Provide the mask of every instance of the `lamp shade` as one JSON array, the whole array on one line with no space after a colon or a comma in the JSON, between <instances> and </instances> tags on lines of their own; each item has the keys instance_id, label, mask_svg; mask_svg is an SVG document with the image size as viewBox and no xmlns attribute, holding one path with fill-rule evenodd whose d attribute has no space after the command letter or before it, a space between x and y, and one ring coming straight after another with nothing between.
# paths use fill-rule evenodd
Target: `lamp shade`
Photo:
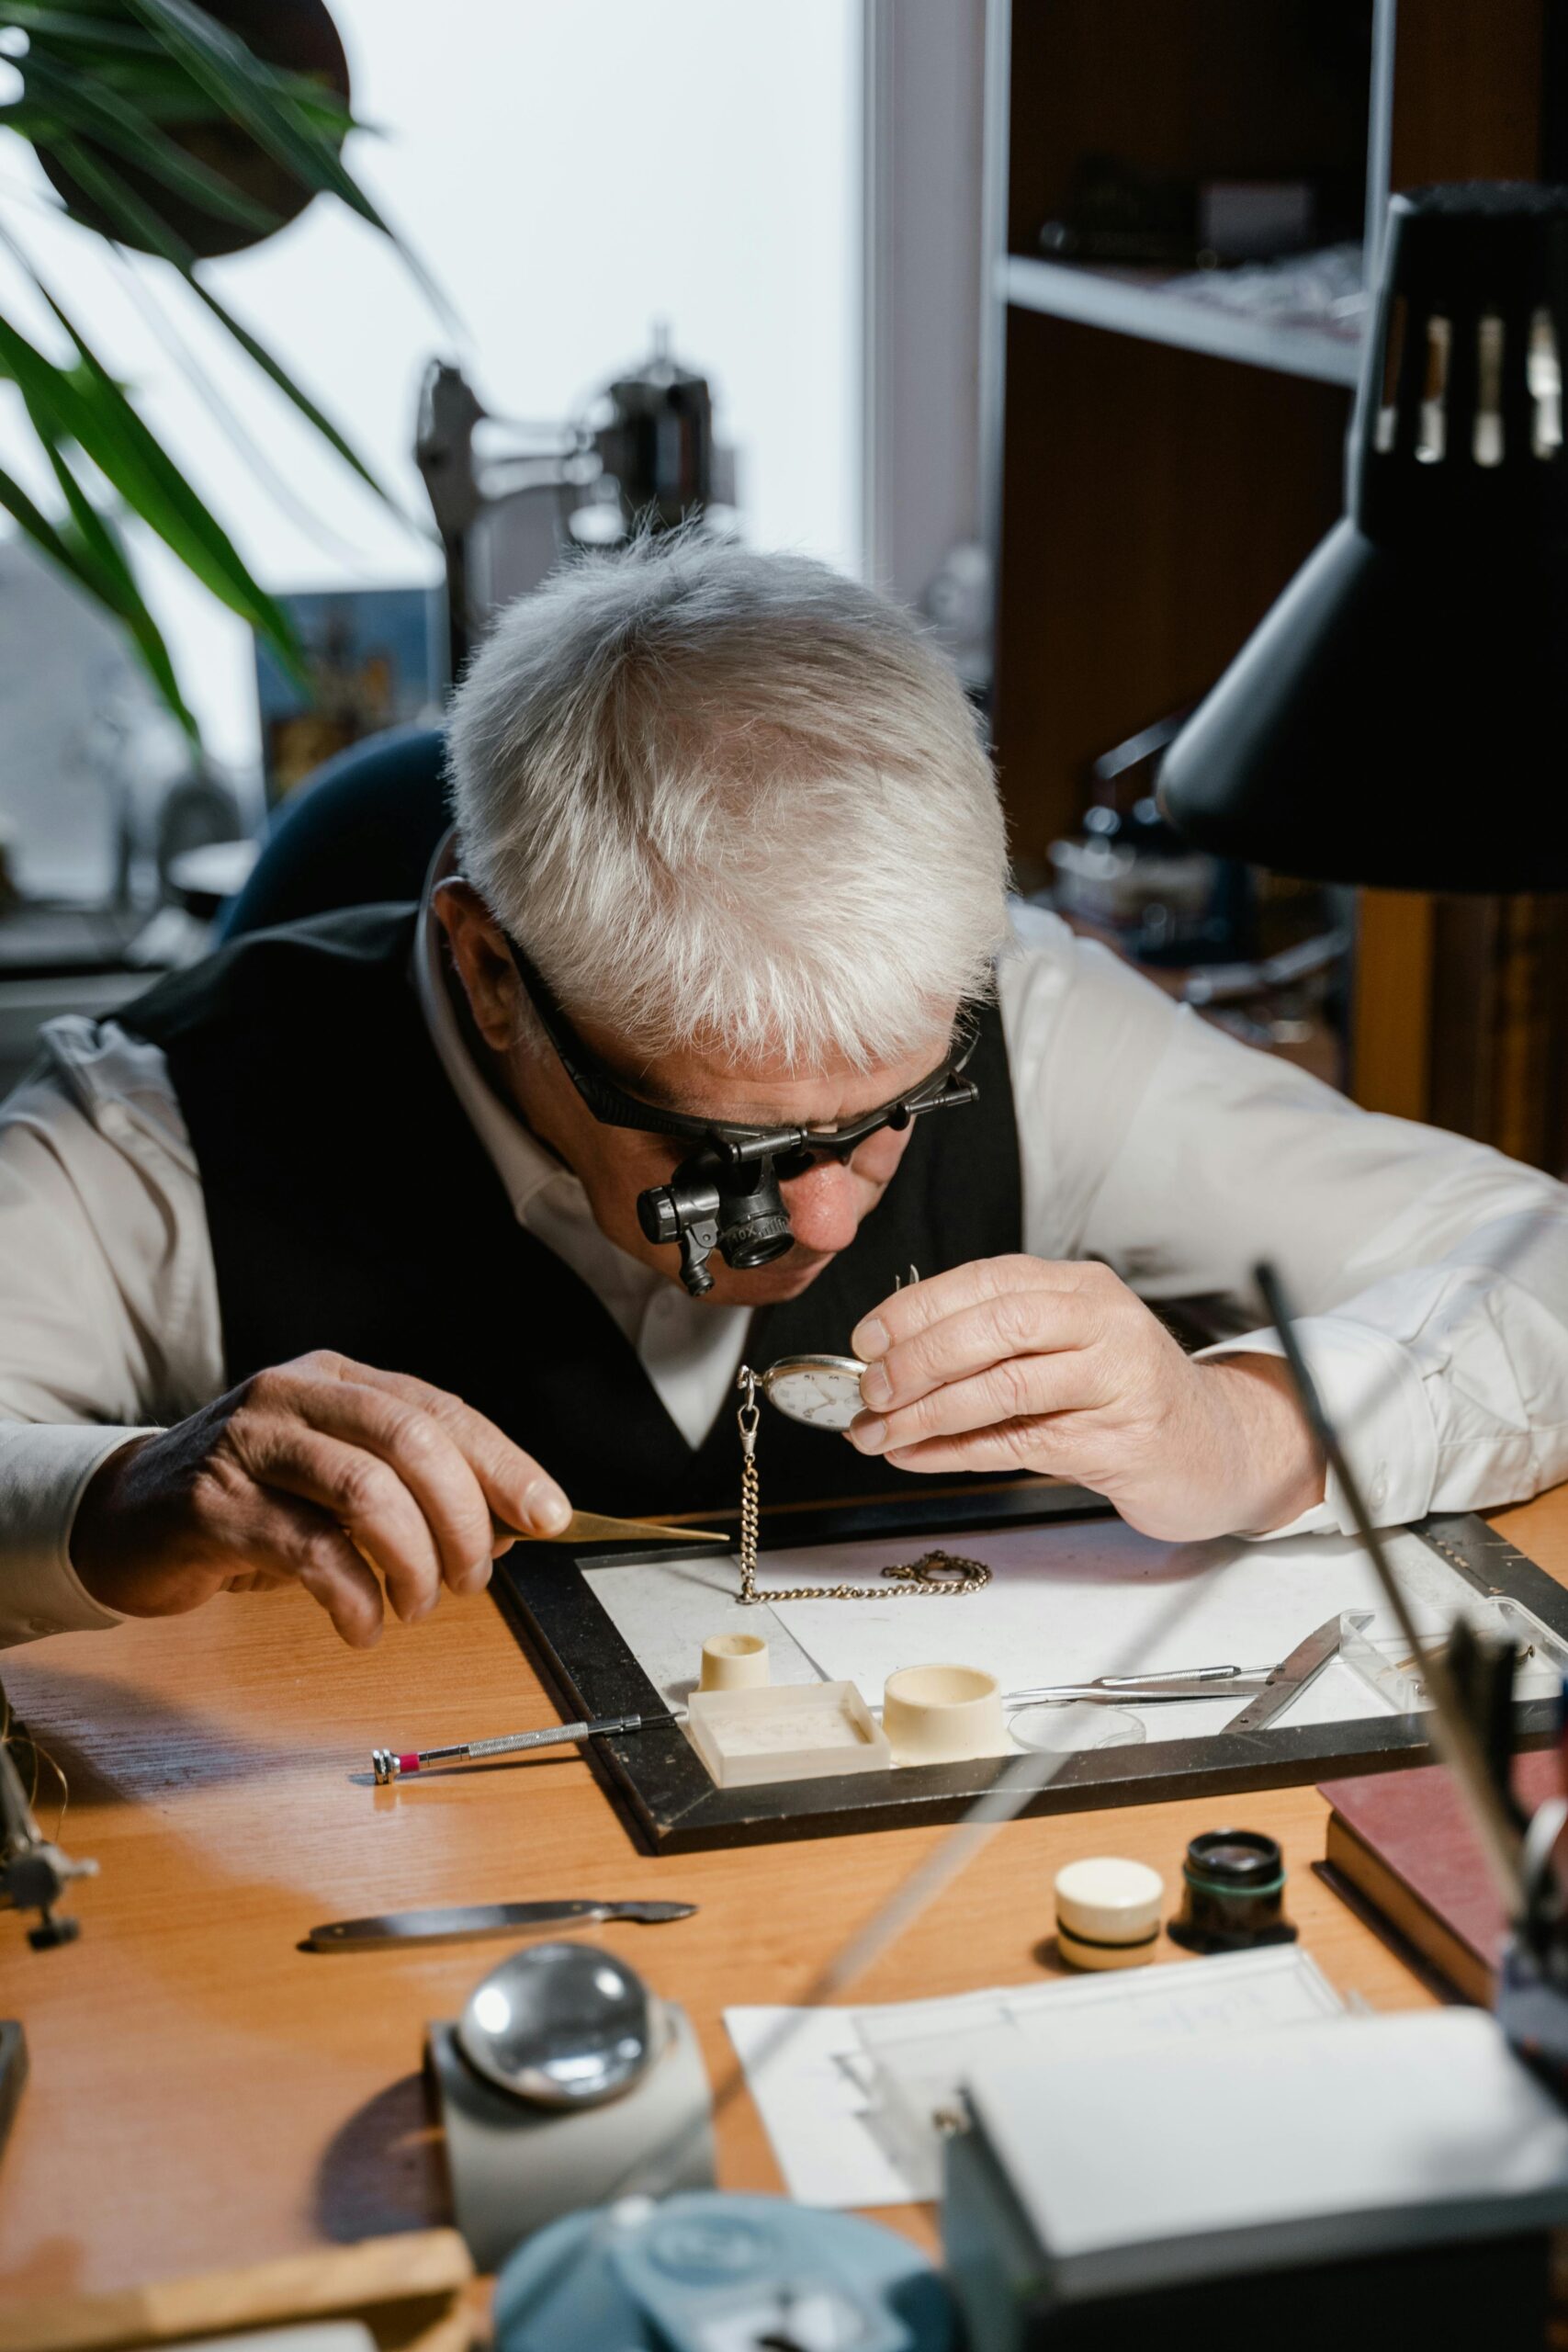
<instances>
[{"instance_id":1,"label":"lamp shade","mask_svg":"<svg viewBox=\"0 0 1568 2352\"><path fill-rule=\"evenodd\" d=\"M1561 359L1568 345L1568 188L1474 183L1393 198L1382 281L1348 445L1347 513L1297 574L1172 745L1162 768L1159 799L1194 844L1303 877L1438 890L1568 889L1568 466L1562 444Z\"/></svg>"}]
</instances>

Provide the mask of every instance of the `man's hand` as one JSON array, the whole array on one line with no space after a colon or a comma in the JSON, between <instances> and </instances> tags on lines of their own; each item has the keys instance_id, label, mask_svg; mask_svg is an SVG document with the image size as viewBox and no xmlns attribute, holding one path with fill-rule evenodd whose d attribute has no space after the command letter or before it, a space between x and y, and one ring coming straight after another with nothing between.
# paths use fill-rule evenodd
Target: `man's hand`
<instances>
[{"instance_id":1,"label":"man's hand","mask_svg":"<svg viewBox=\"0 0 1568 2352\"><path fill-rule=\"evenodd\" d=\"M217 1593L299 1582L323 1606L344 1642L365 1647L378 1640L385 1615L378 1567L395 1614L411 1623L434 1609L444 1583L458 1593L480 1590L511 1539L492 1524L544 1535L565 1526L570 1507L558 1487L491 1423L455 1397L417 1379L369 1368L326 1351L260 1373L171 1430L119 1448L96 1471L80 1501L70 1546L79 1579L100 1601L133 1616L184 1613Z\"/></svg>"},{"instance_id":2,"label":"man's hand","mask_svg":"<svg viewBox=\"0 0 1568 2352\"><path fill-rule=\"evenodd\" d=\"M855 1446L908 1469L941 1474L1008 1471L1054 1474L1104 1494L1133 1526L1151 1535L1183 1541L1281 1527L1323 1498L1324 1469L1280 1362L1259 1354L1196 1364L1117 1276L1099 1262L1062 1263L1019 1256L976 1261L896 1293L856 1328L851 1345L869 1367L860 1385L865 1407L848 1432Z\"/></svg>"}]
</instances>

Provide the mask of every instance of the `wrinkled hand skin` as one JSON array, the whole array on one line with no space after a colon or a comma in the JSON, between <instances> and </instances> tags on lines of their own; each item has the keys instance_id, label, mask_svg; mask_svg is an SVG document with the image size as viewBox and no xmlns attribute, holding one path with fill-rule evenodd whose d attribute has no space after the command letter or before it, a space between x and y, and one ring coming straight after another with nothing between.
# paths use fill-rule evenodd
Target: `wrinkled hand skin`
<instances>
[{"instance_id":1,"label":"wrinkled hand skin","mask_svg":"<svg viewBox=\"0 0 1568 2352\"><path fill-rule=\"evenodd\" d=\"M1194 1363L1115 1273L1098 1262L1055 1262L1021 1255L979 1261L893 1294L855 1329L851 1346L869 1367L862 1380L863 1410L848 1431L852 1444L909 1470L942 1475L972 1472L1053 1474L1104 1495L1136 1530L1178 1542L1282 1528L1324 1498L1324 1466L1280 1361L1259 1354Z\"/></svg>"},{"instance_id":2,"label":"wrinkled hand skin","mask_svg":"<svg viewBox=\"0 0 1568 2352\"><path fill-rule=\"evenodd\" d=\"M98 1468L84 1492L73 1530L70 1554L80 1582L98 1600L129 1615L177 1615L224 1591L247 1591L299 1583L319 1602L345 1643L365 1648L380 1637L387 1604L406 1623L429 1614L445 1587L465 1594L481 1589L512 1538L495 1525L544 1535L565 1526L570 1506L551 1479L494 1425L457 1398L413 1377L385 1372L323 1350L257 1374L172 1429L118 1448Z\"/></svg>"}]
</instances>

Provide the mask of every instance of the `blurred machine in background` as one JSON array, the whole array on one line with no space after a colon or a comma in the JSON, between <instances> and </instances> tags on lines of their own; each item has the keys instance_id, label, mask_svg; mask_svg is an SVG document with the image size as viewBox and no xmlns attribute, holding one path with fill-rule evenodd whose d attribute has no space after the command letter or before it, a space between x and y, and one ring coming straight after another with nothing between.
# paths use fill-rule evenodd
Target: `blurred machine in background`
<instances>
[{"instance_id":1,"label":"blurred machine in background","mask_svg":"<svg viewBox=\"0 0 1568 2352\"><path fill-rule=\"evenodd\" d=\"M434 725L442 697L490 614L538 583L572 547L614 547L639 529L735 529L735 453L716 440L709 379L673 357L667 331L657 327L648 360L606 382L573 418L538 424L490 415L458 368L433 361L422 390L414 446L444 551L445 586L332 590L284 598L306 651L308 691L288 679L257 640L265 801L275 809L325 761L387 729ZM255 854L235 793L209 772L157 703L118 632L39 558L14 542L0 547L0 615L8 652L0 711L7 778L0 822L0 1095L30 1066L40 1023L68 1010L109 1010L145 987L152 972L203 953L218 906L243 887Z\"/></svg>"},{"instance_id":2,"label":"blurred machine in background","mask_svg":"<svg viewBox=\"0 0 1568 2352\"><path fill-rule=\"evenodd\" d=\"M175 873L183 854L239 835L243 818L235 793L208 768L153 693L124 635L73 585L18 537L0 543L0 1096L32 1061L41 1021L67 1012L104 1010L141 990L163 951L142 957L138 947L151 921L177 896Z\"/></svg>"},{"instance_id":3,"label":"blurred machine in background","mask_svg":"<svg viewBox=\"0 0 1568 2352\"><path fill-rule=\"evenodd\" d=\"M710 383L671 356L668 328L656 324L651 355L641 367L607 383L577 418L553 424L513 421L488 413L458 368L437 359L427 371L419 408L414 451L442 540L446 582L448 676L458 676L478 629L490 613L535 587L572 546L615 546L640 527L661 531L694 523L721 532L736 527L735 453L716 441Z\"/></svg>"},{"instance_id":4,"label":"blurred machine in background","mask_svg":"<svg viewBox=\"0 0 1568 2352\"><path fill-rule=\"evenodd\" d=\"M1094 761L1089 771L1092 797L1077 831L1049 842L1051 884L1036 895L1079 932L1098 938L1149 972L1160 986L1247 1043L1281 1054L1330 1084L1344 1084L1342 1043L1354 933L1354 903L1349 891L1304 882L1196 847L1168 820L1156 797L1166 753L1188 718L1184 710L1149 726Z\"/></svg>"}]
</instances>

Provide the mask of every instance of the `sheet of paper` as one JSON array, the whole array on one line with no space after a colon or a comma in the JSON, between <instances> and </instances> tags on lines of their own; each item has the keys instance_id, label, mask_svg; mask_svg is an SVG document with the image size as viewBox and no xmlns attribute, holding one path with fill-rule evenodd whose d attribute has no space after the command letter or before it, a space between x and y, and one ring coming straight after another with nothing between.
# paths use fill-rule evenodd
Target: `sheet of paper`
<instances>
[{"instance_id":1,"label":"sheet of paper","mask_svg":"<svg viewBox=\"0 0 1568 2352\"><path fill-rule=\"evenodd\" d=\"M878 1705L887 1674L909 1664L960 1663L992 1672L1007 1693L1031 1686L1224 1662L1249 1668L1272 1667L1324 1621L1345 1610L1369 1610L1371 1636L1396 1631L1370 1562L1353 1539L1327 1536L1180 1544L1154 1541L1109 1518L945 1536L942 1546L991 1566L994 1581L979 1594L959 1598L778 1603L773 1614L825 1679L855 1680L870 1705ZM913 1557L923 1544L860 1543L761 1555L759 1589L851 1578L870 1583L883 1560ZM1393 1564L1420 1615L1433 1620L1453 1610L1470 1589L1420 1538L1402 1530L1387 1539ZM1391 1712L1359 1679L1336 1661L1280 1719L1294 1724L1324 1723ZM1149 1740L1199 1736L1222 1729L1244 1702L1232 1699L1138 1709Z\"/></svg>"},{"instance_id":2,"label":"sheet of paper","mask_svg":"<svg viewBox=\"0 0 1568 2352\"><path fill-rule=\"evenodd\" d=\"M852 2012L830 2007L809 2013L778 2006L727 2008L724 2019L792 2199L803 2203L847 2210L912 2201L908 2183L866 2127L868 2092L850 2064L861 2057ZM763 2064L761 2054L784 2027L793 2021L797 2029L778 2058Z\"/></svg>"},{"instance_id":3,"label":"sheet of paper","mask_svg":"<svg viewBox=\"0 0 1568 2352\"><path fill-rule=\"evenodd\" d=\"M781 2007L727 2008L725 2021L792 2198L801 2203L846 2209L919 2201L937 2193L941 2150L931 2114L953 2102L968 2068L1014 2052L1022 2057L1153 2047L1316 2020L1342 2013L1340 1998L1301 1947L1280 1947L1191 1962L1171 1962L1105 1976L987 1989L943 1999L807 2011ZM786 2024L796 2029L773 2056L767 2053ZM886 2109L890 2083L901 2113Z\"/></svg>"}]
</instances>

